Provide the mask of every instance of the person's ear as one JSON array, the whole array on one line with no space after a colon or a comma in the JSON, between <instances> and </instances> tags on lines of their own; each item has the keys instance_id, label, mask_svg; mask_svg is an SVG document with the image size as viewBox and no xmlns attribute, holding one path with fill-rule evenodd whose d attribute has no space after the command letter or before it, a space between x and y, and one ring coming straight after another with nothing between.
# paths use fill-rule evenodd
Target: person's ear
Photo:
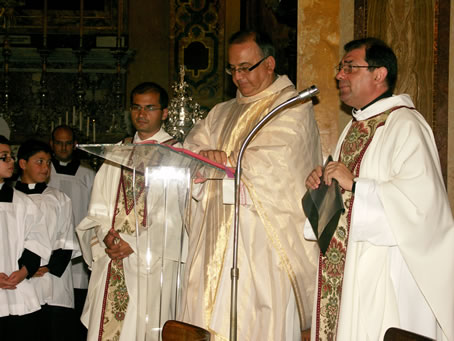
<instances>
[{"instance_id":1,"label":"person's ear","mask_svg":"<svg viewBox=\"0 0 454 341\"><path fill-rule=\"evenodd\" d=\"M267 66L268 71L274 72L276 64L276 61L274 57L273 56L269 56L264 62L266 63L266 68Z\"/></svg>"},{"instance_id":2,"label":"person's ear","mask_svg":"<svg viewBox=\"0 0 454 341\"><path fill-rule=\"evenodd\" d=\"M25 159L19 159L18 163L19 167L23 170L25 170L27 162Z\"/></svg>"},{"instance_id":3,"label":"person's ear","mask_svg":"<svg viewBox=\"0 0 454 341\"><path fill-rule=\"evenodd\" d=\"M166 108L162 110L161 121L163 121L167 119L168 115L168 108Z\"/></svg>"},{"instance_id":4,"label":"person's ear","mask_svg":"<svg viewBox=\"0 0 454 341\"><path fill-rule=\"evenodd\" d=\"M383 82L385 82L387 75L388 71L387 71L386 67L379 67L374 70L374 80L380 83Z\"/></svg>"}]
</instances>

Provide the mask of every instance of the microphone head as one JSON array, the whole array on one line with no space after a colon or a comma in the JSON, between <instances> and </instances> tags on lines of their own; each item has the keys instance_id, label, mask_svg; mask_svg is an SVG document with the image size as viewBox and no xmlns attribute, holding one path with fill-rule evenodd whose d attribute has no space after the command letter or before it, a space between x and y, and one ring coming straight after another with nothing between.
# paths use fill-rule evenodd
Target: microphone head
<instances>
[{"instance_id":1,"label":"microphone head","mask_svg":"<svg viewBox=\"0 0 454 341\"><path fill-rule=\"evenodd\" d=\"M301 100L310 98L318 94L319 94L319 89L314 85L312 85L312 86L304 90L299 93L298 98Z\"/></svg>"}]
</instances>

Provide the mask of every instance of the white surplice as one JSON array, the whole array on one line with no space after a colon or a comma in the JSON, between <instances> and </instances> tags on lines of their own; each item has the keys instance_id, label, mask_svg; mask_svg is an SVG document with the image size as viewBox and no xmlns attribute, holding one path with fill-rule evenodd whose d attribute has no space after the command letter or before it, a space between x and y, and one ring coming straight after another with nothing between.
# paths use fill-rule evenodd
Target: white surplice
<instances>
[{"instance_id":1,"label":"white surplice","mask_svg":"<svg viewBox=\"0 0 454 341\"><path fill-rule=\"evenodd\" d=\"M91 168L81 164L74 175L59 173L56 171L54 165L52 164L51 176L48 185L55 188L59 189L71 198L74 217L74 226L77 226L80 222L87 214L95 173ZM72 264L71 268L72 272L74 288L83 289L88 288L88 281L89 275L83 263L83 259Z\"/></svg>"},{"instance_id":2,"label":"white surplice","mask_svg":"<svg viewBox=\"0 0 454 341\"><path fill-rule=\"evenodd\" d=\"M46 231L46 227L44 217L39 209L29 197L20 191L13 189L13 202L0 202L0 272L4 273L9 276L13 272L19 270L18 265L18 261L22 255L25 248L41 257L42 261L47 262L49 259L51 251L51 245ZM10 290L0 289L0 317L11 315L24 315L39 310L41 306L38 296L30 280L26 279L19 283L15 290Z\"/></svg>"},{"instance_id":3,"label":"white surplice","mask_svg":"<svg viewBox=\"0 0 454 341\"><path fill-rule=\"evenodd\" d=\"M41 194L28 194L38 207L44 216L46 225L46 229L53 251L60 249L67 250L72 250L73 256L80 252L74 228L71 200L68 196L61 191L55 188L47 186ZM70 308L74 308L74 297L72 273L70 263L60 277L54 276L49 272L40 277L34 277L31 280L40 298L42 305L46 304L50 305ZM41 260L41 266L49 264L47 261Z\"/></svg>"}]
</instances>

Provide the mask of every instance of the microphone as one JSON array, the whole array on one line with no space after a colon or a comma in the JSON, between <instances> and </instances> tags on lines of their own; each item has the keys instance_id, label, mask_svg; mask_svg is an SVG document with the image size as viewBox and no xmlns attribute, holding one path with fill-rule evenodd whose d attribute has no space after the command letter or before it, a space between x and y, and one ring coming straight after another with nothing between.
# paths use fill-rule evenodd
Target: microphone
<instances>
[{"instance_id":1,"label":"microphone","mask_svg":"<svg viewBox=\"0 0 454 341\"><path fill-rule=\"evenodd\" d=\"M303 90L296 96L295 96L284 102L271 111L270 114L274 111L277 111L283 107L288 105L297 101L302 101L310 98L318 94L319 94L319 89L314 85L312 85L312 86Z\"/></svg>"}]
</instances>

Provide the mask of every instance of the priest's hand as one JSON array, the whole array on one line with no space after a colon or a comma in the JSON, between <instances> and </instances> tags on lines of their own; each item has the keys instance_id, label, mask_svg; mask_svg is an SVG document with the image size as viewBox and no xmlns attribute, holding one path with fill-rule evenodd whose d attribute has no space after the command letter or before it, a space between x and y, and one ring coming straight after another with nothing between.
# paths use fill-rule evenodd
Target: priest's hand
<instances>
[{"instance_id":1,"label":"priest's hand","mask_svg":"<svg viewBox=\"0 0 454 341\"><path fill-rule=\"evenodd\" d=\"M112 229L108 233L104 239L104 242L107 247L105 251L109 257L113 260L121 260L127 257L134 252L133 250L127 242L123 240L118 232Z\"/></svg>"},{"instance_id":2,"label":"priest's hand","mask_svg":"<svg viewBox=\"0 0 454 341\"><path fill-rule=\"evenodd\" d=\"M199 152L199 156L200 155L210 160L221 164L226 165L227 161L227 156L225 152L224 151L216 150L203 150ZM194 180L194 183L204 183L207 179L199 172L198 171Z\"/></svg>"},{"instance_id":3,"label":"priest's hand","mask_svg":"<svg viewBox=\"0 0 454 341\"><path fill-rule=\"evenodd\" d=\"M332 161L334 162L329 162L325 168L324 175L324 181L328 186L331 185L332 179L336 179L341 187L346 190L351 191L353 186L353 180L355 177L350 171L342 162L336 162Z\"/></svg>"},{"instance_id":4,"label":"priest's hand","mask_svg":"<svg viewBox=\"0 0 454 341\"><path fill-rule=\"evenodd\" d=\"M45 266L41 266L33 276L34 277L41 277L48 272L49 272L49 268Z\"/></svg>"},{"instance_id":5,"label":"priest's hand","mask_svg":"<svg viewBox=\"0 0 454 341\"><path fill-rule=\"evenodd\" d=\"M227 156L225 152L220 150L203 150L199 152L200 155L220 164L225 165L227 164Z\"/></svg>"},{"instance_id":6,"label":"priest's hand","mask_svg":"<svg viewBox=\"0 0 454 341\"><path fill-rule=\"evenodd\" d=\"M301 333L302 339L301 337L302 341L310 341L311 331L311 329L306 329L308 330L305 330L301 332L302 334Z\"/></svg>"},{"instance_id":7,"label":"priest's hand","mask_svg":"<svg viewBox=\"0 0 454 341\"><path fill-rule=\"evenodd\" d=\"M317 166L309 175L306 180L306 187L309 189L317 189L319 186L321 182L320 178L322 175L322 168L321 166Z\"/></svg>"}]
</instances>

